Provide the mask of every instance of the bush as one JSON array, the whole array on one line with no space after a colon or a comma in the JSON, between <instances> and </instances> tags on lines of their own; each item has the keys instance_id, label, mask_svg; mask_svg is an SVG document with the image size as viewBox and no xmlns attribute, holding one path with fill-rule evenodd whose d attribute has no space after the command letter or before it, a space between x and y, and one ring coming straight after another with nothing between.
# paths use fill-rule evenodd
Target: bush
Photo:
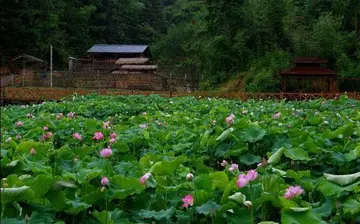
<instances>
[{"instance_id":1,"label":"bush","mask_svg":"<svg viewBox=\"0 0 360 224\"><path fill-rule=\"evenodd\" d=\"M281 87L280 82L281 78L280 77L280 71L286 68L290 67L291 56L286 52L281 50L277 50L267 54L256 61L251 67L249 71L245 77L245 88L247 92L276 92L280 91Z\"/></svg>"}]
</instances>

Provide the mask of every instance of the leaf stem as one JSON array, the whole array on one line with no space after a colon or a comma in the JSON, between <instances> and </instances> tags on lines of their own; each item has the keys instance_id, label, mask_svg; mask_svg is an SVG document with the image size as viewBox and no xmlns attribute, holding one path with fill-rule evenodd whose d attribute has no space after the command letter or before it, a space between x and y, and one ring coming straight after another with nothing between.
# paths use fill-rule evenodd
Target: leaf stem
<instances>
[{"instance_id":1,"label":"leaf stem","mask_svg":"<svg viewBox=\"0 0 360 224\"><path fill-rule=\"evenodd\" d=\"M2 206L1 217L1 221L3 219L5 208L5 201L4 203L5 199L5 193L4 195L5 191L5 185L4 187L3 185L2 199ZM4 183L2 184L4 185Z\"/></svg>"},{"instance_id":2,"label":"leaf stem","mask_svg":"<svg viewBox=\"0 0 360 224\"><path fill-rule=\"evenodd\" d=\"M251 191L250 195L250 199L253 203L254 199L252 198L254 198L253 193L253 189L251 181L250 182L250 193ZM251 223L254 223L254 214L253 205L251 205Z\"/></svg>"},{"instance_id":3,"label":"leaf stem","mask_svg":"<svg viewBox=\"0 0 360 224\"><path fill-rule=\"evenodd\" d=\"M105 192L105 201L106 211L105 209L106 213L105 224L109 223L108 222L108 203L107 196L107 192Z\"/></svg>"}]
</instances>

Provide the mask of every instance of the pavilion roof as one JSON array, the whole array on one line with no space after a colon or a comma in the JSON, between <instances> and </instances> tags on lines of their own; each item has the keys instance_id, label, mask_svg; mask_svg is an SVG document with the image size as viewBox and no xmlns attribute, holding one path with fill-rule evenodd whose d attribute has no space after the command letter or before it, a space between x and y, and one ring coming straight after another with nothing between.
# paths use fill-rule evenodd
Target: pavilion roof
<instances>
[{"instance_id":1,"label":"pavilion roof","mask_svg":"<svg viewBox=\"0 0 360 224\"><path fill-rule=\"evenodd\" d=\"M336 72L330 69L321 67L312 67L314 68L308 67L310 68L302 67L295 67L290 69L284 70L279 74L284 75L302 75L307 76L305 75L316 76L325 76L323 75L330 76L336 76L337 74Z\"/></svg>"}]
</instances>

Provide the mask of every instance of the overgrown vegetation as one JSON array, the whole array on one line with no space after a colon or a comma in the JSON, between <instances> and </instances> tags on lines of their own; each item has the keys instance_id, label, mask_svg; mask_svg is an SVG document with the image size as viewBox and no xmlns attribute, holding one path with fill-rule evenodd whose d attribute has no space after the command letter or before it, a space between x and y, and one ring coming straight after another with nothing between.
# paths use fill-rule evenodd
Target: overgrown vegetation
<instances>
[{"instance_id":1,"label":"overgrown vegetation","mask_svg":"<svg viewBox=\"0 0 360 224\"><path fill-rule=\"evenodd\" d=\"M85 0L67 1L55 0L50 1L40 0L1 1L1 17L2 21L0 41L2 48L3 56L25 52L43 58L48 57L50 44L54 45L57 68L64 65L68 56L80 56L94 43L133 43L150 44L156 59L164 67L190 68L198 75L204 78L202 88L211 88L242 72L246 73L246 91L275 91L278 87L278 70L297 56L313 56L328 59L330 67L337 70L344 77L360 77L360 2L356 0L309 0L193 0ZM262 68L258 66L270 58L275 59ZM266 85L258 85L265 79L273 80Z\"/></svg>"},{"instance_id":2,"label":"overgrown vegetation","mask_svg":"<svg viewBox=\"0 0 360 224\"><path fill-rule=\"evenodd\" d=\"M1 108L1 223L98 223L103 224L126 223L241 223L245 224L266 223L302 224L317 223L360 223L360 102L342 96L335 100L319 100L296 102L255 101L251 100L246 102L211 98L197 99L193 97L165 98L158 96L107 96L89 95L85 96L74 96L60 103L48 102L31 106L10 106Z\"/></svg>"}]
</instances>

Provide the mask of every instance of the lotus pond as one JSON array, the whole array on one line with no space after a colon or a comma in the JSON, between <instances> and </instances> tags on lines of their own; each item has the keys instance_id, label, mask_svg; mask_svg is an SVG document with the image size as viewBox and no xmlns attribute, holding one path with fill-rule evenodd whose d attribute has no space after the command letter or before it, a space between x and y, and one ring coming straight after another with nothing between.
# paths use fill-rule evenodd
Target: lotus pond
<instances>
[{"instance_id":1,"label":"lotus pond","mask_svg":"<svg viewBox=\"0 0 360 224\"><path fill-rule=\"evenodd\" d=\"M336 100L316 100L303 102L247 101L188 97L178 98L164 98L156 95L148 96L110 96L89 95L75 96L59 103L47 102L36 105L1 107L1 223L57 223L111 224L120 223L272 223L298 224L335 223L360 223L360 103L343 96Z\"/></svg>"}]
</instances>

